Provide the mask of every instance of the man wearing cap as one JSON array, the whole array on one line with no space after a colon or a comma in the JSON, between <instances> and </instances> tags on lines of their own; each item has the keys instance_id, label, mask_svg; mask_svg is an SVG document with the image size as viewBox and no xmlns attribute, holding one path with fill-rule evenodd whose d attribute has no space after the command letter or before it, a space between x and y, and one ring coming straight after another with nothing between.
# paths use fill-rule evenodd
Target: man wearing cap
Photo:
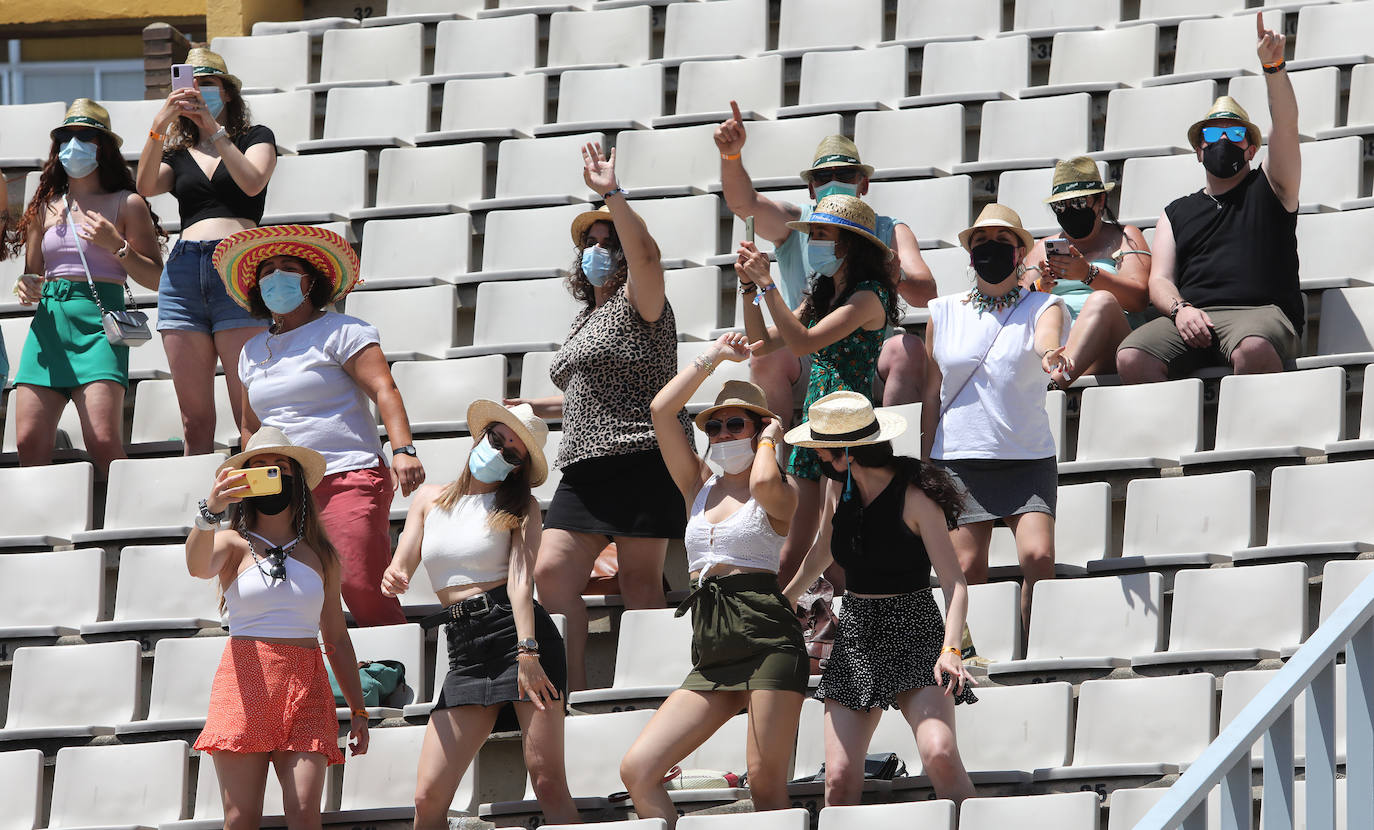
<instances>
[{"instance_id":1,"label":"man wearing cap","mask_svg":"<svg viewBox=\"0 0 1374 830\"><path fill-rule=\"evenodd\" d=\"M1228 96L1219 97L1205 117L1189 128L1189 140L1206 172L1206 187L1168 205L1156 226L1148 294L1154 306L1168 316L1152 321L1126 337L1117 353L1118 370L1125 383L1162 381L1206 365L1229 364L1236 374L1281 372L1285 361L1297 356L1305 311L1299 286L1296 230L1300 169L1297 101L1284 68L1284 36L1264 28L1260 14L1256 14L1259 59L1264 70L1272 124L1267 161L1255 170L1249 166L1261 143L1260 131L1240 105Z\"/></svg>"},{"instance_id":2,"label":"man wearing cap","mask_svg":"<svg viewBox=\"0 0 1374 830\"><path fill-rule=\"evenodd\" d=\"M856 145L843 135L828 136L819 144L811 166L801 173L815 202L801 206L769 199L756 191L742 161L741 153L747 134L737 102L731 101L732 117L717 127L714 137L721 156L721 177L725 200L733 213L743 219L753 215L756 233L774 244L780 276L778 287L789 308L800 306L812 270L806 258L807 234L787 228L787 222L805 221L821 198L832 194L862 197L868 190L873 167L861 163ZM926 358L921 339L901 332L886 341L879 358L878 373L884 380L883 406L919 401L925 380ZM934 279L921 256L918 241L910 228L892 217L877 216L877 236L898 255L892 264L899 269L898 292L909 306L923 307L937 295ZM793 385L806 380L799 359L786 350L780 350L750 362L752 379L765 391L770 407L787 421L793 408Z\"/></svg>"}]
</instances>

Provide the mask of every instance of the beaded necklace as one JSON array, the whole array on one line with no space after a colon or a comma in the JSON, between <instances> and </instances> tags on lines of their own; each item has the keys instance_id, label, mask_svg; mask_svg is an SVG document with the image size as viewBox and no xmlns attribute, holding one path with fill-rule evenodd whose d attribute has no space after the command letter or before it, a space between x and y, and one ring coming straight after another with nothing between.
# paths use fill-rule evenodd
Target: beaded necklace
<instances>
[{"instance_id":1,"label":"beaded necklace","mask_svg":"<svg viewBox=\"0 0 1374 830\"><path fill-rule=\"evenodd\" d=\"M979 316L990 309L996 313L1013 306L1020 297L1022 290L1022 286L1018 285L999 297L991 296L983 292L976 286L972 288L963 302L967 304L971 304Z\"/></svg>"}]
</instances>

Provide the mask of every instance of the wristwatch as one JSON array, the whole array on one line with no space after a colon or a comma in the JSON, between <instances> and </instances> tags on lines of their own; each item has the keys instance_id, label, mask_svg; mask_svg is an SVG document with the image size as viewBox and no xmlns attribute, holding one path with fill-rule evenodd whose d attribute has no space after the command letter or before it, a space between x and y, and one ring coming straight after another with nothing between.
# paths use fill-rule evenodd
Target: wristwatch
<instances>
[{"instance_id":1,"label":"wristwatch","mask_svg":"<svg viewBox=\"0 0 1374 830\"><path fill-rule=\"evenodd\" d=\"M603 195L603 202L618 193L624 196L628 199L629 195L628 191L618 185Z\"/></svg>"},{"instance_id":2,"label":"wristwatch","mask_svg":"<svg viewBox=\"0 0 1374 830\"><path fill-rule=\"evenodd\" d=\"M539 656L539 644L537 640L532 638L517 640L517 654L529 654Z\"/></svg>"},{"instance_id":3,"label":"wristwatch","mask_svg":"<svg viewBox=\"0 0 1374 830\"><path fill-rule=\"evenodd\" d=\"M393 456L399 454L405 454L412 457L418 457L416 449L413 444L409 444L403 446L392 448Z\"/></svg>"}]
</instances>

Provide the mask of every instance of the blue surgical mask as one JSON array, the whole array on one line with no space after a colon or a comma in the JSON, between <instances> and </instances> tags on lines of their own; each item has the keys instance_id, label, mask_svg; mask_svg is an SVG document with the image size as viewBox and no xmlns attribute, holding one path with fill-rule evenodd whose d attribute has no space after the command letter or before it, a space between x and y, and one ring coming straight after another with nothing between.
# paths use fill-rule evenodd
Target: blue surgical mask
<instances>
[{"instance_id":1,"label":"blue surgical mask","mask_svg":"<svg viewBox=\"0 0 1374 830\"><path fill-rule=\"evenodd\" d=\"M480 481L489 484L494 484L504 480L516 467L505 460L502 456L500 451L487 440L478 440L474 445L469 455L468 462L468 468L471 474Z\"/></svg>"},{"instance_id":2,"label":"blue surgical mask","mask_svg":"<svg viewBox=\"0 0 1374 830\"><path fill-rule=\"evenodd\" d=\"M602 286L613 271L613 262L610 252L598 244L584 249L581 262L583 273L591 284L596 287Z\"/></svg>"},{"instance_id":3,"label":"blue surgical mask","mask_svg":"<svg viewBox=\"0 0 1374 830\"><path fill-rule=\"evenodd\" d=\"M304 297L301 287L301 274L277 270L259 279L258 286L264 303L270 311L276 314L286 314L301 306L304 301Z\"/></svg>"},{"instance_id":4,"label":"blue surgical mask","mask_svg":"<svg viewBox=\"0 0 1374 830\"><path fill-rule=\"evenodd\" d=\"M199 89L200 93L206 104L208 111L212 118L218 118L224 107L224 103L220 89L215 86L207 84Z\"/></svg>"},{"instance_id":5,"label":"blue surgical mask","mask_svg":"<svg viewBox=\"0 0 1374 830\"><path fill-rule=\"evenodd\" d=\"M807 244L807 261L812 271L816 272L828 277L835 275L844 258L835 256L835 241L825 241L809 240Z\"/></svg>"},{"instance_id":6,"label":"blue surgical mask","mask_svg":"<svg viewBox=\"0 0 1374 830\"><path fill-rule=\"evenodd\" d=\"M847 183L836 180L833 180L816 188L816 202L818 203L828 196L839 195L854 197L858 197L858 185L855 183Z\"/></svg>"},{"instance_id":7,"label":"blue surgical mask","mask_svg":"<svg viewBox=\"0 0 1374 830\"><path fill-rule=\"evenodd\" d=\"M98 166L97 154L99 149L94 142L83 141L73 138L61 147L58 156L59 160L69 177L78 179L90 175Z\"/></svg>"}]
</instances>

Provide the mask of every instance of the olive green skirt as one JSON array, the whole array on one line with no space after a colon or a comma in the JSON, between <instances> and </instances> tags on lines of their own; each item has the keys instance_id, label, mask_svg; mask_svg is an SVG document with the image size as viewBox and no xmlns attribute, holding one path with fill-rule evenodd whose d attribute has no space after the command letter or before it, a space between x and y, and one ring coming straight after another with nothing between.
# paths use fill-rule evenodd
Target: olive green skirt
<instances>
[{"instance_id":1,"label":"olive green skirt","mask_svg":"<svg viewBox=\"0 0 1374 830\"><path fill-rule=\"evenodd\" d=\"M693 669L681 685L683 689L701 691L780 690L804 693L808 686L809 664L800 623L777 586L776 575L769 573L746 573L706 578L677 608L678 617L691 610L693 627L692 650Z\"/></svg>"},{"instance_id":2,"label":"olive green skirt","mask_svg":"<svg viewBox=\"0 0 1374 830\"><path fill-rule=\"evenodd\" d=\"M89 284L61 278L46 280L14 378L14 383L63 390L74 389L98 380L109 380L128 386L129 347L112 345L105 334L100 310L93 298ZM107 282L96 282L100 300L109 310L125 310L124 290L121 285Z\"/></svg>"}]
</instances>

